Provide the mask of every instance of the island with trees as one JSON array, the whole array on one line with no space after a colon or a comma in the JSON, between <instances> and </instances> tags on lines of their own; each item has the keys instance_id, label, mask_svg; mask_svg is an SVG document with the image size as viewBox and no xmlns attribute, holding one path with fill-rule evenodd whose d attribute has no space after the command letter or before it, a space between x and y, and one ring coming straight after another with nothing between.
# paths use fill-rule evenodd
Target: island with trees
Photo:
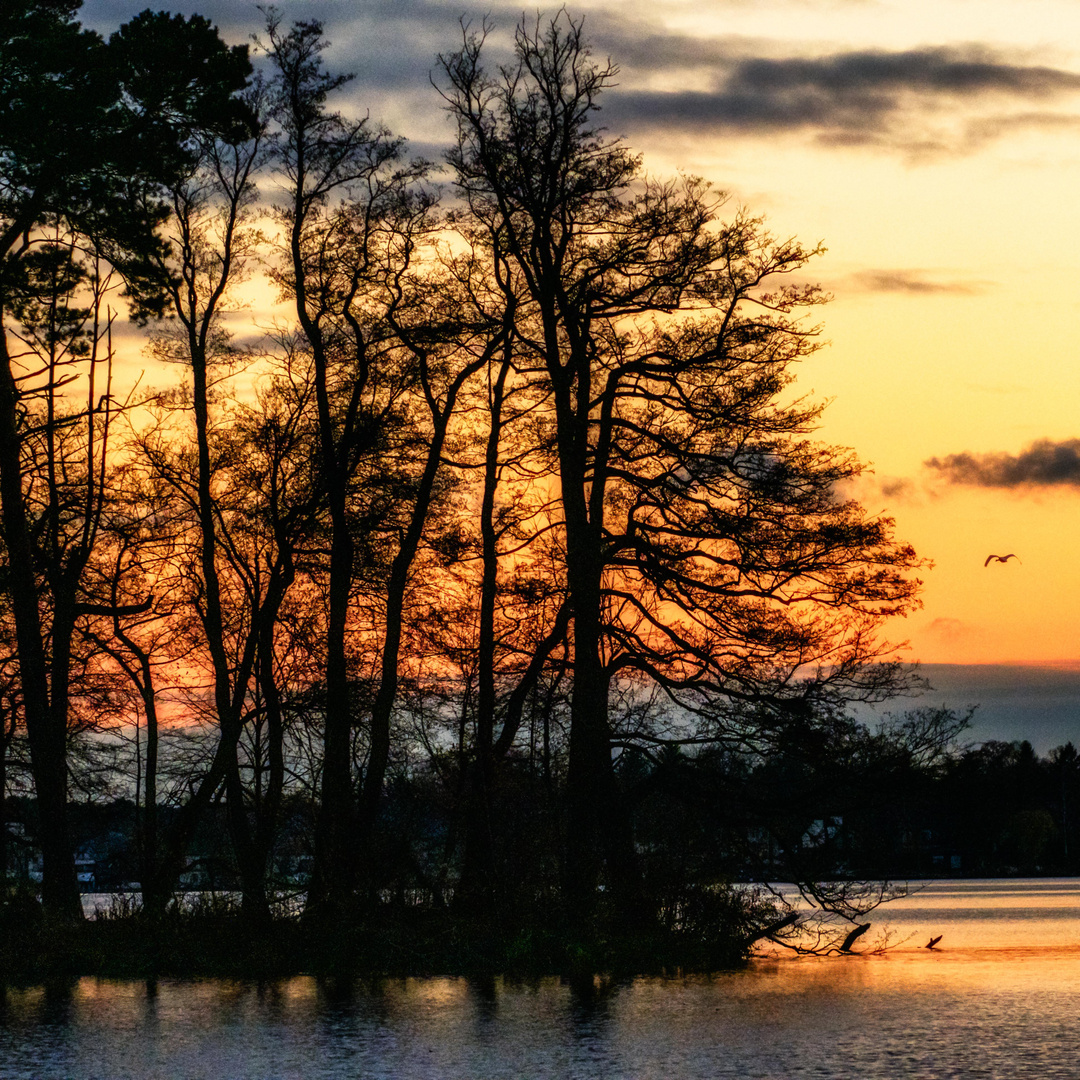
<instances>
[{"instance_id":1,"label":"island with trees","mask_svg":"<svg viewBox=\"0 0 1080 1080\"><path fill-rule=\"evenodd\" d=\"M492 27L469 21L433 64L433 108L449 115L445 160L423 161L373 119L340 108L348 75L327 69L322 26L268 11L253 48L226 45L208 20L145 11L106 38L82 28L71 0L10 0L0 12L0 586L0 854L10 882L0 915L0 948L11 970L142 971L630 970L736 964L760 938L799 931L768 882L787 881L809 899L835 942L896 888L890 880L948 857L941 793L979 782L976 759L955 749L966 717L924 708L869 728L852 709L885 702L918 681L880 626L918 604L920 558L844 491L864 467L852 452L816 440L822 404L798 393L796 371L819 347L813 249L769 233L764 222L692 176L658 180L603 122L599 104L617 69L591 55L582 22L564 11L519 23L509 64L488 63ZM125 900L87 921L79 870ZM277 298L272 326L253 321L241 289L260 283Z\"/></svg>"}]
</instances>

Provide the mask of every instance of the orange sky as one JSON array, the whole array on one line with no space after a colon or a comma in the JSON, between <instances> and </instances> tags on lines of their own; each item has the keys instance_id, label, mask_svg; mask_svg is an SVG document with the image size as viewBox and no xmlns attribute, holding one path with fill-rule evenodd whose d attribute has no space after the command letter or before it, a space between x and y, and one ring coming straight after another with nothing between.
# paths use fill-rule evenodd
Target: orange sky
<instances>
[{"instance_id":1,"label":"orange sky","mask_svg":"<svg viewBox=\"0 0 1080 1080\"><path fill-rule=\"evenodd\" d=\"M899 534L936 564L927 574L923 608L891 631L911 642L910 658L939 663L1049 662L1080 658L1080 442L1080 367L1076 326L1080 296L1080 4L1067 0L589 0L577 4L597 53L620 63L619 86L607 96L604 115L611 129L643 152L649 171L700 173L754 211L767 214L772 230L828 246L814 274L836 297L823 313L830 346L807 362L799 385L833 401L820 437L852 447L875 468L858 493L870 508L895 515ZM327 62L360 75L349 88L355 102L436 158L450 133L427 77L436 51L456 48L462 5L436 0L368 0L354 4L306 0L279 4L286 18L322 18L333 44ZM220 0L169 5L215 17L227 39L241 41L258 28L258 11ZM145 6L125 0L86 0L84 20L107 30ZM493 52L520 16L520 6L501 1L483 6L495 22ZM964 477L925 462L970 454ZM1023 452L1038 440L1048 440L1054 468ZM1022 561L982 566L990 553L1016 552Z\"/></svg>"},{"instance_id":2,"label":"orange sky","mask_svg":"<svg viewBox=\"0 0 1080 1080\"><path fill-rule=\"evenodd\" d=\"M682 83L675 76L652 83L656 89L713 88L713 102L697 101L719 125L699 123L669 137L657 126L635 136L651 168L700 172L767 216L774 231L827 244L816 275L836 296L823 315L830 347L807 362L800 385L832 400L821 435L854 448L876 471L859 492L867 506L895 515L899 533L936 564L925 576L924 608L891 630L911 642L911 659L948 663L1046 662L1080 657L1080 462L1066 460L1053 484L1024 482L1024 458L993 471L979 454L1018 455L1038 439L1061 445L1065 458L1080 454L1080 367L1078 343L1080 136L1080 8L1071 2L767 2L750 4L658 3L640 17L694 38L698 52L772 59L771 77L800 99L790 109L735 123L716 97L732 97L732 78L701 62ZM957 483L923 463L961 453L973 454L979 484ZM983 567L990 553L1016 552L1023 560ZM624 81L633 82L633 67L624 64ZM987 487L989 477L1010 482Z\"/></svg>"}]
</instances>

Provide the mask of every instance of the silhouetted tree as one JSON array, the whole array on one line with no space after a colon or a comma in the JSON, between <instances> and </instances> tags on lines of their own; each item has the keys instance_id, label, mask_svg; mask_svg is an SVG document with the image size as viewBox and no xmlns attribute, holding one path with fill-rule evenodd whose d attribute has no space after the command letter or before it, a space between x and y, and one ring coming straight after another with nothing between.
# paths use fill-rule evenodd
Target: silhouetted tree
<instances>
[{"instance_id":1,"label":"silhouetted tree","mask_svg":"<svg viewBox=\"0 0 1080 1080\"><path fill-rule=\"evenodd\" d=\"M309 900L312 912L335 912L351 901L364 870L368 893L372 887L369 845L391 752L392 715L402 677L401 660L406 603L424 533L440 495L444 449L463 386L489 363L499 344L499 327L469 323L456 296L452 276L414 272L418 249L429 245L434 226L431 197L421 186L428 164L403 161L403 143L364 119L352 122L329 110L325 100L347 80L324 72L319 55L325 45L319 23L301 22L285 33L273 17L268 27L276 104L274 115L281 128L278 163L286 177L288 204L280 212L288 237L288 259L276 278L293 301L310 354L329 527L328 607L322 799L314 875ZM352 733L355 722L350 697L346 637L357 550L355 536L364 511L356 496L358 471L366 478L366 505L383 511L368 518L368 528L386 538L387 566L377 625L378 658L367 730L366 760L353 798Z\"/></svg>"},{"instance_id":2,"label":"silhouetted tree","mask_svg":"<svg viewBox=\"0 0 1080 1080\"><path fill-rule=\"evenodd\" d=\"M657 683L721 738L734 738L750 713L811 720L813 704L889 696L900 672L873 640L872 627L911 604L917 584L907 573L916 563L910 547L892 541L890 520L873 518L835 492L862 468L849 453L808 442L821 408L805 401L784 402L792 365L817 347L799 312L822 299L815 287L782 283L802 271L813 252L767 235L760 221L739 213L726 225L716 219L720 203L701 181L658 182L642 176L639 158L596 126L597 100L617 69L592 61L579 22L562 13L550 20L523 21L515 33L515 61L490 74L480 60L487 29L466 35L462 50L440 58L458 134L449 158L465 211L483 232L493 270L515 312L515 351L535 355L550 384L566 572L572 613L573 688L565 882L570 912L588 921L604 875L623 915L643 917L632 837L612 769L611 681L617 673Z\"/></svg>"},{"instance_id":3,"label":"silhouetted tree","mask_svg":"<svg viewBox=\"0 0 1080 1080\"><path fill-rule=\"evenodd\" d=\"M93 380L103 356L102 294L110 268L121 275L132 298L147 311L159 305L161 281L152 257L161 247L155 229L164 214L159 192L187 160L187 140L194 127L234 122L238 115L231 96L243 85L249 70L245 48L226 49L207 20L144 13L124 26L108 43L73 21L77 4L14 0L0 11L0 103L5 119L0 139L0 507L9 560L22 567L42 567L42 574L11 575L9 589L18 643L22 692L39 804L44 865L42 900L49 915L69 920L81 916L66 816L67 673L71 639L80 604L80 582L94 542L100 506L101 419L108 414L108 387ZM88 433L81 449L82 473L62 482L86 487L82 515L61 507L59 485L46 499L51 514L36 522L26 500L36 465L44 469L37 482L57 484L61 441L77 423ZM83 357L90 377L85 411L66 405L62 389ZM26 436L36 431L46 454L31 459ZM36 545L33 531L40 524L46 535Z\"/></svg>"}]
</instances>

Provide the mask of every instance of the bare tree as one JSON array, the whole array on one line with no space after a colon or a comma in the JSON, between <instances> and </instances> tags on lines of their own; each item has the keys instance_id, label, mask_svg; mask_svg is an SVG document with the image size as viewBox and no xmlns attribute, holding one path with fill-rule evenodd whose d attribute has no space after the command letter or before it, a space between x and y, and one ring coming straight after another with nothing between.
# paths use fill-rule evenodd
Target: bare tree
<instances>
[{"instance_id":1,"label":"bare tree","mask_svg":"<svg viewBox=\"0 0 1080 1080\"><path fill-rule=\"evenodd\" d=\"M836 498L837 486L861 468L847 453L807 442L821 408L810 402L784 403L790 367L817 347L799 312L822 299L815 287L783 283L799 274L813 253L793 241L776 241L745 213L720 224L719 202L700 181L658 182L642 176L638 158L596 126L597 101L617 69L592 60L579 22L564 14L517 27L514 63L490 75L480 61L487 27L441 61L459 141L449 157L468 215L486 230L491 261L508 267L519 353L531 350L547 373L552 401L567 579L573 620L573 689L565 885L569 911L588 923L605 877L624 917L644 917L629 819L614 780L610 685L617 672L657 682L686 709L721 719L731 701L773 703L782 715L810 715L799 702L889 694L899 673L872 639L876 623L911 604L917 584L906 573L916 562L909 547L892 542L890 524Z\"/></svg>"},{"instance_id":2,"label":"bare tree","mask_svg":"<svg viewBox=\"0 0 1080 1080\"><path fill-rule=\"evenodd\" d=\"M326 108L326 100L347 78L325 73L318 55L324 46L319 23L297 23L287 34L270 19L270 55L276 66L277 119L282 129L278 161L287 179L289 203L281 212L288 235L288 259L278 279L294 303L311 356L330 535L323 780L314 876L309 897L310 913L341 911L360 885L369 895L373 886L369 847L391 752L392 718L399 685L404 620L415 560L441 489L443 452L463 387L495 355L503 330L465 318L452 275L417 275L413 269L434 231L431 196L420 186L429 166L423 162L403 163L403 144L365 118L352 122ZM361 503L356 498L358 470L370 479L366 506L383 505L382 520L369 515L370 528L387 539L387 572L379 603L378 652L367 731L365 763L353 798L352 733L355 722L350 695L346 640L357 553L355 539ZM380 487L391 499L372 497Z\"/></svg>"},{"instance_id":3,"label":"bare tree","mask_svg":"<svg viewBox=\"0 0 1080 1080\"><path fill-rule=\"evenodd\" d=\"M118 271L132 299L146 311L157 306L161 281L151 259L160 246L154 230L163 215L156 195L187 155L186 141L193 127L236 120L230 96L243 85L249 70L245 49L227 49L207 20L145 13L124 26L108 43L74 23L71 7L29 0L14 0L0 12L0 97L6 117L0 141L0 501L4 542L11 562L26 571L10 578L9 591L16 628L20 678L42 822L43 904L50 917L66 920L81 918L67 819L67 680L74 623L82 612L81 583L100 521L104 449L111 413L108 382L100 378L110 356L103 332L111 319L103 304L110 271ZM84 364L83 405L71 401L74 362ZM154 65L162 50L169 50L169 64ZM64 485L43 493L33 491L37 485ZM39 519L30 508L35 499L45 513Z\"/></svg>"}]
</instances>

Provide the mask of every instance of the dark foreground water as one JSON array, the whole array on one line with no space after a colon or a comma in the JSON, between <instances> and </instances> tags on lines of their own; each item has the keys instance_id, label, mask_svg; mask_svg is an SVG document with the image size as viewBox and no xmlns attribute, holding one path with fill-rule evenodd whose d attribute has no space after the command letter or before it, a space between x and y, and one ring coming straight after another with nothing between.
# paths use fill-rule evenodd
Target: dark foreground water
<instances>
[{"instance_id":1,"label":"dark foreground water","mask_svg":"<svg viewBox=\"0 0 1080 1080\"><path fill-rule=\"evenodd\" d=\"M265 985L220 981L110 982L86 979L65 985L5 991L0 1006L0 1078L384 1078L665 1078L910 1078L1077 1078L1080 1068L1080 882L939 882L880 913L867 948L887 920L892 948L885 953L833 958L759 957L746 971L696 978L571 985L556 979L524 984L500 980L416 979L337 986L302 977ZM934 952L919 947L939 933L943 940Z\"/></svg>"}]
</instances>

